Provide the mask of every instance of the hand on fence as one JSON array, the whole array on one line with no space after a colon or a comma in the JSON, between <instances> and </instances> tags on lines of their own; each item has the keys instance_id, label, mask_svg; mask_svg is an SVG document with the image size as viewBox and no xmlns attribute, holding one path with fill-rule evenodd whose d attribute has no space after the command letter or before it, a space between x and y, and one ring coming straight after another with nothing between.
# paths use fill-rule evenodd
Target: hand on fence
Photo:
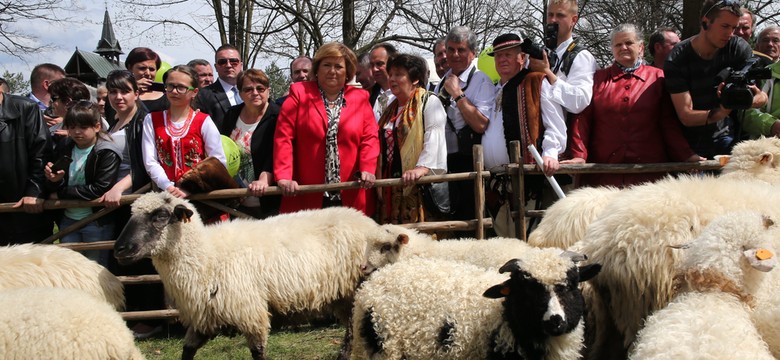
<instances>
[{"instance_id":1,"label":"hand on fence","mask_svg":"<svg viewBox=\"0 0 780 360\"><path fill-rule=\"evenodd\" d=\"M560 161L560 164L585 164L586 162L583 158L575 157L574 158Z\"/></svg>"},{"instance_id":2,"label":"hand on fence","mask_svg":"<svg viewBox=\"0 0 780 360\"><path fill-rule=\"evenodd\" d=\"M120 200L122 196L122 190L115 187L103 194L98 200L106 206L107 208L111 209L120 206Z\"/></svg>"},{"instance_id":3,"label":"hand on fence","mask_svg":"<svg viewBox=\"0 0 780 360\"><path fill-rule=\"evenodd\" d=\"M362 188L369 188L373 187L376 179L375 174L369 172L363 171L364 172L360 172L360 177L359 175L358 181L360 184Z\"/></svg>"},{"instance_id":4,"label":"hand on fence","mask_svg":"<svg viewBox=\"0 0 780 360\"><path fill-rule=\"evenodd\" d=\"M167 192L178 198L184 198L188 197L189 193L175 186L172 185L167 188Z\"/></svg>"},{"instance_id":5,"label":"hand on fence","mask_svg":"<svg viewBox=\"0 0 780 360\"><path fill-rule=\"evenodd\" d=\"M429 170L427 167L418 166L403 173L402 177L404 185L408 186L413 184L422 177L428 174Z\"/></svg>"},{"instance_id":6,"label":"hand on fence","mask_svg":"<svg viewBox=\"0 0 780 360\"><path fill-rule=\"evenodd\" d=\"M543 167L543 171L546 176L553 176L556 171L560 168L560 165L557 159L548 156L544 156L543 159L544 162Z\"/></svg>"},{"instance_id":7,"label":"hand on fence","mask_svg":"<svg viewBox=\"0 0 780 360\"><path fill-rule=\"evenodd\" d=\"M260 179L261 180L256 180L250 183L248 187L248 188L254 196L263 196L267 187L269 186L268 182L266 180Z\"/></svg>"},{"instance_id":8,"label":"hand on fence","mask_svg":"<svg viewBox=\"0 0 780 360\"><path fill-rule=\"evenodd\" d=\"M284 196L295 196L295 195L298 190L299 186L297 182L293 180L280 180L277 182L277 186L281 189L283 197Z\"/></svg>"},{"instance_id":9,"label":"hand on fence","mask_svg":"<svg viewBox=\"0 0 780 360\"><path fill-rule=\"evenodd\" d=\"M36 197L32 197L28 196L29 197L22 197L18 202L13 205L13 208L22 208L24 212L29 213L41 213L43 210L43 206L44 200Z\"/></svg>"}]
</instances>

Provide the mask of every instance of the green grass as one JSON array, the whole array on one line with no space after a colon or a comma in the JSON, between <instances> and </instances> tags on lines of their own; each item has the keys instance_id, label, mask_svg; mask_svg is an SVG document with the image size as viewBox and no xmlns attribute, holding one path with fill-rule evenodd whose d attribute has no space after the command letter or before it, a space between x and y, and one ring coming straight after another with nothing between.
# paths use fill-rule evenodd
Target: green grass
<instances>
[{"instance_id":1,"label":"green grass","mask_svg":"<svg viewBox=\"0 0 780 360\"><path fill-rule=\"evenodd\" d=\"M337 358L344 333L344 327L333 325L321 327L304 326L294 330L272 330L266 351L266 359L271 360L328 360ZM206 343L196 354L196 359L251 359L250 352L243 336L237 334L229 336L220 335ZM183 342L183 334L169 337L160 337L138 341L137 344L148 360L159 359L180 359Z\"/></svg>"}]
</instances>

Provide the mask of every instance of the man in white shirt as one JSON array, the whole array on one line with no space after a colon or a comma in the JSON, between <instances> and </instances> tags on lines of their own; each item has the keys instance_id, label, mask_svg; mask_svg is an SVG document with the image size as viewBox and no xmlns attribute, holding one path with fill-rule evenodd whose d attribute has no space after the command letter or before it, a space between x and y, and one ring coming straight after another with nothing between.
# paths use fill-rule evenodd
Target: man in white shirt
<instances>
[{"instance_id":1,"label":"man in white shirt","mask_svg":"<svg viewBox=\"0 0 780 360\"><path fill-rule=\"evenodd\" d=\"M570 114L577 114L583 111L590 103L592 96L593 76L598 67L595 59L591 53L575 43L572 36L574 27L578 19L578 6L576 0L549 0L547 11L547 24L558 24L557 45L555 49L541 59L530 58L529 69L545 73L550 86L544 89L545 95Z\"/></svg>"},{"instance_id":2,"label":"man in white shirt","mask_svg":"<svg viewBox=\"0 0 780 360\"><path fill-rule=\"evenodd\" d=\"M520 97L524 99L539 98L539 103L528 103L518 104L518 93L526 91L544 93L549 84L539 73L532 73L524 67L526 55L521 50L521 38L515 34L504 34L493 40L493 52L488 54L494 57L497 71L500 77L499 83L495 85L496 98L495 103L490 112L490 121L483 137L484 161L485 167L489 169L509 163L509 141L520 140L524 163L532 163L526 148L531 142L538 147L544 161L541 166L547 175L552 175L559 168L558 157L564 150L566 143L566 124L562 107L555 104L546 96L534 96L530 94ZM493 227L498 236L515 237L515 228L507 195L510 184L504 183L499 186L490 186L486 191L487 206L493 220ZM538 176L526 180L534 180L537 184L544 180Z\"/></svg>"},{"instance_id":3,"label":"man in white shirt","mask_svg":"<svg viewBox=\"0 0 780 360\"><path fill-rule=\"evenodd\" d=\"M236 83L238 75L243 69L243 64L237 48L228 44L218 47L215 57L215 62L218 78L216 82L200 90L197 96L197 102L202 112L209 114L217 127L220 128L225 114L229 108L242 103Z\"/></svg>"},{"instance_id":4,"label":"man in white shirt","mask_svg":"<svg viewBox=\"0 0 780 360\"><path fill-rule=\"evenodd\" d=\"M378 121L384 111L387 107L395 98L390 88L389 76L387 70L387 64L391 59L397 55L397 50L392 44L386 43L381 43L374 46L369 53L371 69L371 73L375 83L374 87L371 91L371 96L372 104L376 120Z\"/></svg>"},{"instance_id":5,"label":"man in white shirt","mask_svg":"<svg viewBox=\"0 0 780 360\"><path fill-rule=\"evenodd\" d=\"M448 155L448 169L450 173L466 172L473 171L473 157L471 148L459 149L457 133L472 134L478 139L488 126L488 115L494 99L493 83L487 75L480 71L472 64L477 52L477 37L468 27L458 26L451 29L445 39L447 60L450 68L444 76L436 89L445 106L448 118L445 133ZM455 210L454 219L473 219L475 215L473 192L473 182L469 181L450 182L452 206Z\"/></svg>"}]
</instances>

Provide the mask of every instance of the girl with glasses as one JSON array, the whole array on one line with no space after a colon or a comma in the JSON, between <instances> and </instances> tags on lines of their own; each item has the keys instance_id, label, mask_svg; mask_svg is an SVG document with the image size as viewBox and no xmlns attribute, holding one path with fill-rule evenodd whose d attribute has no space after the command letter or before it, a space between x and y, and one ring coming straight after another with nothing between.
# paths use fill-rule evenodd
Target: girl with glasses
<instances>
[{"instance_id":1,"label":"girl with glasses","mask_svg":"<svg viewBox=\"0 0 780 360\"><path fill-rule=\"evenodd\" d=\"M270 80L262 70L250 69L239 74L237 81L237 87L243 103L230 108L224 117L220 132L235 142L240 150L241 158L238 176L243 184L252 192L253 196L243 198L240 210L255 217L262 218L276 214L281 200L279 196L263 196L265 189L273 183L273 138L280 107L273 102L269 102L270 90Z\"/></svg>"},{"instance_id":2,"label":"girl with glasses","mask_svg":"<svg viewBox=\"0 0 780 360\"><path fill-rule=\"evenodd\" d=\"M93 200L101 197L116 183L121 157L121 151L110 136L104 132L98 106L89 101L78 101L68 109L63 123L69 135L65 143L57 149L56 159L71 158L70 163L58 169L51 161L44 167L44 174L47 179L46 186L51 199ZM73 233L66 235L60 240L64 243L93 242L111 239L113 235L114 225L113 217L109 215L92 222ZM61 229L69 226L91 215L97 209L91 208L66 208L58 224ZM84 251L84 255L104 266L108 265L108 251Z\"/></svg>"},{"instance_id":3,"label":"girl with glasses","mask_svg":"<svg viewBox=\"0 0 780 360\"><path fill-rule=\"evenodd\" d=\"M190 66L178 65L167 71L165 78L165 87L170 104L170 109L149 114L144 118L142 149L144 165L151 179L158 188L180 198L187 197L188 193L176 186L176 182L185 173L207 157L213 156L226 166L226 158L222 147L219 130L208 115L193 109L191 104L197 94L198 75Z\"/></svg>"}]
</instances>

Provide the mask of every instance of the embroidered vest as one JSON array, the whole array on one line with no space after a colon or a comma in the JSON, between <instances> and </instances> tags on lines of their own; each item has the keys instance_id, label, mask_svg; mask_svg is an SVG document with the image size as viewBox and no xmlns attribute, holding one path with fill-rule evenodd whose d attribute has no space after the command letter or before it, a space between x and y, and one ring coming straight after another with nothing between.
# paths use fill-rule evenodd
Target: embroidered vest
<instances>
[{"instance_id":1,"label":"embroidered vest","mask_svg":"<svg viewBox=\"0 0 780 360\"><path fill-rule=\"evenodd\" d=\"M170 133L167 126L169 121L164 116L164 112L152 112L151 116L153 124L155 136L155 145L159 161L169 180L176 182L186 172L192 168L206 157L205 154L204 143L201 132L203 123L208 115L201 112L195 112L192 120L181 130L183 135L177 136Z\"/></svg>"}]
</instances>

